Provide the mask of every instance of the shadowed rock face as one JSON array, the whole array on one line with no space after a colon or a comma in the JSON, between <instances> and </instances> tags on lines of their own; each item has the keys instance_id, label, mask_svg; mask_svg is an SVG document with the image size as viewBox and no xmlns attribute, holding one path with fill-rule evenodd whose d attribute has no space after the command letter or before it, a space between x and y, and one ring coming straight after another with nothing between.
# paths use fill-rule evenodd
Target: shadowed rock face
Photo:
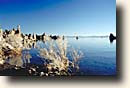
<instances>
[{"instance_id":1,"label":"shadowed rock face","mask_svg":"<svg viewBox=\"0 0 130 88\"><path fill-rule=\"evenodd\" d=\"M51 39L57 40L59 37L60 36L53 35L55 36L50 35Z\"/></svg>"},{"instance_id":2,"label":"shadowed rock face","mask_svg":"<svg viewBox=\"0 0 130 88\"><path fill-rule=\"evenodd\" d=\"M109 37L110 43L114 42L112 41L116 39L116 35L115 37L111 32Z\"/></svg>"},{"instance_id":3,"label":"shadowed rock face","mask_svg":"<svg viewBox=\"0 0 130 88\"><path fill-rule=\"evenodd\" d=\"M47 37L45 33L41 34L43 35L36 35L36 40L45 40L45 37ZM58 36L54 35L54 36L51 35L49 36L48 37L54 40L56 40L61 36ZM64 41L64 36L63 39Z\"/></svg>"}]
</instances>

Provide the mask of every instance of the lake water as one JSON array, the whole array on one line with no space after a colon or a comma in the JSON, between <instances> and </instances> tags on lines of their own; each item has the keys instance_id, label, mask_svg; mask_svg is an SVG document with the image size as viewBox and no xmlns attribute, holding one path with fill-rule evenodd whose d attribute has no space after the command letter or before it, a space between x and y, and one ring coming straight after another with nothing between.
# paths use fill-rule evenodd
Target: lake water
<instances>
[{"instance_id":1,"label":"lake water","mask_svg":"<svg viewBox=\"0 0 130 88\"><path fill-rule=\"evenodd\" d=\"M74 46L76 49L76 47L80 48L80 49L84 54L84 56L80 61L79 65L80 69L80 74L78 75L116 75L116 40L112 41L114 42L112 43L111 44L108 37L104 38L81 38L77 40L71 39L69 39L69 44Z\"/></svg>"},{"instance_id":2,"label":"lake water","mask_svg":"<svg viewBox=\"0 0 130 88\"><path fill-rule=\"evenodd\" d=\"M109 38L107 37L103 38L80 38L77 40L74 38L70 38L66 39L68 40L68 51L72 48L80 50L84 54L82 58L79 61L79 72L75 75L116 75L116 40L113 41L113 43L110 43ZM31 63L40 64L42 64L43 63L41 59L38 57L36 57L37 51L35 48L32 48L30 52L33 58L31 58ZM44 43L40 41L36 43L42 47L44 47ZM70 56L67 53L68 57Z\"/></svg>"},{"instance_id":3,"label":"lake water","mask_svg":"<svg viewBox=\"0 0 130 88\"><path fill-rule=\"evenodd\" d=\"M106 38L80 38L76 40L76 38L67 38L67 56L71 61L71 57L69 51L73 49L75 49L82 52L83 53L83 57L79 60L78 65L79 65L79 69L77 73L74 75L116 75L116 40L114 40L111 44L108 37L104 37ZM41 48L47 47L45 43L46 42L41 41L37 41L34 45L34 46L36 45L35 49L32 45L30 45L31 49L23 49L22 54L21 56L9 56L9 58L5 61L8 63L12 65L16 65L24 67L24 63L29 63L37 65L41 65L44 64L43 58L42 58L38 56L39 52L39 48L36 48L37 46ZM8 76L8 73L7 74Z\"/></svg>"}]
</instances>

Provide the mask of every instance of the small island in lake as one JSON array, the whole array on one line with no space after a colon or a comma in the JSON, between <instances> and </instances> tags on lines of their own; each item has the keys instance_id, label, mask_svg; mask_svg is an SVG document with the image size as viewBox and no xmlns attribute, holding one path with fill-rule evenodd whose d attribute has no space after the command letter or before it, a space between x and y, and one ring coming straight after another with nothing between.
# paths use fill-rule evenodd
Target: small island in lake
<instances>
[{"instance_id":1,"label":"small island in lake","mask_svg":"<svg viewBox=\"0 0 130 88\"><path fill-rule=\"evenodd\" d=\"M117 39L116 38L116 36L115 36L111 33L110 32L109 39L112 44L113 40Z\"/></svg>"}]
</instances>

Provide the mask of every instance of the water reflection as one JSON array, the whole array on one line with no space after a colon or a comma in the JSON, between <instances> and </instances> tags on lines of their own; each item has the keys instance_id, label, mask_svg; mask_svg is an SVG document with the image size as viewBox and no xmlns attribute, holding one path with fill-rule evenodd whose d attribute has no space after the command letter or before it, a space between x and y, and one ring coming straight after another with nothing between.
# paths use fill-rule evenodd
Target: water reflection
<instances>
[{"instance_id":1,"label":"water reflection","mask_svg":"<svg viewBox=\"0 0 130 88\"><path fill-rule=\"evenodd\" d=\"M22 57L23 63L30 63L30 58L32 58L32 56L30 54L29 50L23 50L22 53Z\"/></svg>"},{"instance_id":2,"label":"water reflection","mask_svg":"<svg viewBox=\"0 0 130 88\"><path fill-rule=\"evenodd\" d=\"M30 54L30 50L31 48L35 48L36 46L36 42L34 41L32 42L25 42L23 43L23 47L22 51L19 51L19 54L16 54L11 51L10 52L6 52L3 56L2 54L1 57L4 61L5 59L5 62L10 64L11 65L21 66L22 68L23 64L30 63L30 58L32 58L32 56Z\"/></svg>"},{"instance_id":3,"label":"water reflection","mask_svg":"<svg viewBox=\"0 0 130 88\"><path fill-rule=\"evenodd\" d=\"M4 56L3 55L3 60L4 58L5 62L10 64L11 65L21 66L22 68L23 64L30 63L30 60L31 56L28 50L24 50L20 53L22 54L18 54L16 55L12 54Z\"/></svg>"},{"instance_id":4,"label":"water reflection","mask_svg":"<svg viewBox=\"0 0 130 88\"><path fill-rule=\"evenodd\" d=\"M114 39L116 42L116 38L113 39L109 38L110 43L113 43Z\"/></svg>"},{"instance_id":5,"label":"water reflection","mask_svg":"<svg viewBox=\"0 0 130 88\"><path fill-rule=\"evenodd\" d=\"M11 65L22 66L23 64L23 62L21 58L22 58L22 55L9 55L11 56L7 56L6 63L9 63Z\"/></svg>"}]
</instances>

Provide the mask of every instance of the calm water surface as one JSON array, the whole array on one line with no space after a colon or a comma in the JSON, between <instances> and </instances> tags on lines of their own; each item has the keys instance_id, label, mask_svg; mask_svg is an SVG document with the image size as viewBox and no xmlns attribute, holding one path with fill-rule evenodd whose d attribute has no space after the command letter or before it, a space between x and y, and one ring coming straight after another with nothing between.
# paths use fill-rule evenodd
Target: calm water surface
<instances>
[{"instance_id":1,"label":"calm water surface","mask_svg":"<svg viewBox=\"0 0 130 88\"><path fill-rule=\"evenodd\" d=\"M108 37L104 38L80 38L77 40L74 38L68 38L67 41L68 41L67 46L67 56L71 61L71 57L69 51L73 49L77 49L83 53L84 54L82 58L79 61L79 72L74 75L116 75L116 40L112 41L114 42L112 43L111 44ZM41 57L37 56L39 55L39 50L37 48L33 48L32 46L31 50L28 50L26 49L22 51L22 55L21 56L17 56L11 57L14 59L7 59L7 63L8 62L12 65L18 65L22 66L24 63L29 63L38 65L42 65L44 62L44 61ZM36 46L38 46L42 48L47 47L45 43L42 41L38 41L36 44ZM21 59L23 58L30 58L28 59ZM30 54L31 56L31 57L29 56Z\"/></svg>"},{"instance_id":2,"label":"calm water surface","mask_svg":"<svg viewBox=\"0 0 130 88\"><path fill-rule=\"evenodd\" d=\"M79 75L116 75L116 40L113 41L113 43L110 43L108 36L107 38L80 38L77 40L74 38L70 38L66 39L68 40L68 52L69 50L69 49L73 48L78 49L83 52L84 56L80 59L79 64L80 70L79 68L79 73L76 74ZM37 53L38 53L36 49L32 48L30 52L31 56L32 54L31 63L39 64L43 64L44 62L40 59L42 58L37 57ZM36 43L38 44L42 47L44 47L44 43L40 41ZM69 58L69 55L68 56Z\"/></svg>"},{"instance_id":3,"label":"calm water surface","mask_svg":"<svg viewBox=\"0 0 130 88\"><path fill-rule=\"evenodd\" d=\"M77 40L71 39L69 39L69 44L74 46L76 49L76 47L80 48L80 50L84 53L84 57L81 59L79 64L80 68L80 75L116 75L116 40L113 41L113 43L110 43L109 38L81 38Z\"/></svg>"}]
</instances>

